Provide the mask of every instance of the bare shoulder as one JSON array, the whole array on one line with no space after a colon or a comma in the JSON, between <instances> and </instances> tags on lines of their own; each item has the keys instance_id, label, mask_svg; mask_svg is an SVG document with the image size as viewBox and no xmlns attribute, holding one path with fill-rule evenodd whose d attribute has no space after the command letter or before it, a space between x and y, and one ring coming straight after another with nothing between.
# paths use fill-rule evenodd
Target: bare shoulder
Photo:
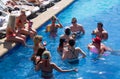
<instances>
[{"instance_id":1,"label":"bare shoulder","mask_svg":"<svg viewBox=\"0 0 120 79\"><path fill-rule=\"evenodd\" d=\"M60 39L65 38L65 35L63 33L60 37Z\"/></svg>"},{"instance_id":2,"label":"bare shoulder","mask_svg":"<svg viewBox=\"0 0 120 79\"><path fill-rule=\"evenodd\" d=\"M107 31L105 30L103 30L102 33L107 33Z\"/></svg>"},{"instance_id":3,"label":"bare shoulder","mask_svg":"<svg viewBox=\"0 0 120 79\"><path fill-rule=\"evenodd\" d=\"M70 28L74 27L72 26L74 25L70 25Z\"/></svg>"},{"instance_id":4,"label":"bare shoulder","mask_svg":"<svg viewBox=\"0 0 120 79\"><path fill-rule=\"evenodd\" d=\"M75 50L79 50L81 48L77 47L76 46Z\"/></svg>"},{"instance_id":5,"label":"bare shoulder","mask_svg":"<svg viewBox=\"0 0 120 79\"><path fill-rule=\"evenodd\" d=\"M57 66L56 65L56 64L52 62L49 64L53 67Z\"/></svg>"},{"instance_id":6,"label":"bare shoulder","mask_svg":"<svg viewBox=\"0 0 120 79\"><path fill-rule=\"evenodd\" d=\"M83 25L81 24L76 24L80 27L83 27Z\"/></svg>"},{"instance_id":7,"label":"bare shoulder","mask_svg":"<svg viewBox=\"0 0 120 79\"><path fill-rule=\"evenodd\" d=\"M81 51L80 47L76 47L75 50L77 51Z\"/></svg>"}]
</instances>

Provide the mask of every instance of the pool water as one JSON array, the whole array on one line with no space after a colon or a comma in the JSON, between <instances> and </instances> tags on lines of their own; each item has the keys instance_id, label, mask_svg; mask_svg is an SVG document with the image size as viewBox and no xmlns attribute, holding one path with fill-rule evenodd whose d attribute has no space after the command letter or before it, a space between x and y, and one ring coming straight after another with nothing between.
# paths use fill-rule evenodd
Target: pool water
<instances>
[{"instance_id":1,"label":"pool water","mask_svg":"<svg viewBox=\"0 0 120 79\"><path fill-rule=\"evenodd\" d=\"M55 79L119 79L120 77L120 66L119 59L120 61L120 56L111 55L105 56L104 55L104 60L99 60L95 61L91 60L91 56L89 54L89 50L88 52L87 46L91 41L92 36L91 35L92 30L96 28L97 22L101 22L104 24L104 28L108 31L109 35L109 37L107 41L104 41L104 45L105 44L111 48L117 50L119 50L120 49L120 45L119 40L120 42L120 36L119 32L120 28L120 5L120 0L95 0L75 0L71 5L57 15L57 16L62 24L63 24L64 28L59 29L58 34L58 36L54 39L55 38L50 38L47 33L43 32L45 31L45 26L50 23L50 21L46 22L41 28L37 30L39 35L41 35L45 38L42 39L45 41L47 41L47 48L51 53L52 57L51 61L55 62L55 63L63 69L76 68L78 68L78 72L61 73L54 70L54 75ZM7 55L3 56L0 60L0 79L39 79L40 77L40 72L35 72L33 63L30 60L30 58L33 53L33 50L34 49L21 46L18 46L13 49L14 50L9 51ZM86 52L87 56L85 59L80 59L79 64L77 64L71 65L61 60L61 58L56 49L58 49L57 48L59 41L60 35L64 33L64 29L66 27L70 25L71 23L71 19L72 17L76 17L78 19L78 23L82 24L86 32L85 35L81 38L77 39L76 44L76 46L80 47L84 51ZM27 42L27 44L32 45L33 45L33 42L30 38Z\"/></svg>"}]
</instances>

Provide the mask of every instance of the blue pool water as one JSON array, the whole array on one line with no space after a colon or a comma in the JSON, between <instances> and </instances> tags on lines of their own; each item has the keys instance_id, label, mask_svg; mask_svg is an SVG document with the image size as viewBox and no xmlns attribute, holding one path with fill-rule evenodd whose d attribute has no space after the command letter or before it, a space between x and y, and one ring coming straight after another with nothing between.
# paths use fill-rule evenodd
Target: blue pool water
<instances>
[{"instance_id":1,"label":"blue pool water","mask_svg":"<svg viewBox=\"0 0 120 79\"><path fill-rule=\"evenodd\" d=\"M81 47L82 50L86 52L87 56L85 59L80 59L80 63L75 65L71 65L62 61L59 55L56 50L57 46L58 46L59 38L62 33L64 33L64 28L60 29L59 29L57 38L56 39L50 38L49 37L44 31L46 25L50 23L50 21L49 21L43 25L39 30L38 28L38 34L44 36L43 40L47 41L47 49L51 52L52 56L52 59L50 59L63 69L76 68L80 69L79 70L77 73L73 72L67 73L62 73L55 71L54 72L55 79L119 79L120 77L120 66L119 59L120 61L120 56L118 56L110 55L105 57L104 56L105 60L92 61L91 58L91 57L88 53L87 46L91 41L92 36L91 35L91 31L96 28L96 25L98 21L103 22L104 26L104 28L108 31L109 35L109 39L103 43L112 48L117 50L120 49L120 45L119 40L120 42L120 36L119 32L120 28L120 5L120 0L75 0L73 4L72 4L67 8L63 11L58 14L57 16L60 20L64 27L69 26L71 22L71 18L73 17L77 17L79 23L83 25L86 32L86 34L81 38L76 40L76 46ZM35 73L33 64L30 60L30 58L33 53L33 49L21 46L17 46L6 55L0 59L0 79L39 79L40 77L40 72L36 72ZM33 43L31 39L30 38L27 42L27 44L33 45Z\"/></svg>"}]
</instances>

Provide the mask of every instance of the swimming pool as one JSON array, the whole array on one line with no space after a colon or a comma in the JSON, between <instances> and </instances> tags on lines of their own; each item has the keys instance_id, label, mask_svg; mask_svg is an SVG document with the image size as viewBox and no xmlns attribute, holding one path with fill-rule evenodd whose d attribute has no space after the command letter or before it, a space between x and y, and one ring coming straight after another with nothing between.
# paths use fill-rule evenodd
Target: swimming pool
<instances>
[{"instance_id":1,"label":"swimming pool","mask_svg":"<svg viewBox=\"0 0 120 79\"><path fill-rule=\"evenodd\" d=\"M57 16L60 20L60 21L64 26L65 27L70 25L72 16L73 17L77 17L78 21L78 23L80 23L83 25L86 32L86 33L82 38L78 39L77 40L77 44L75 45L80 47L86 52L87 56L85 59L81 59L79 64L73 65L71 65L62 61L59 55L56 50L57 46L58 46L59 36L56 37L56 39L50 38L49 37L44 31L46 25L50 23L49 21L43 25L39 30L38 28L38 34L44 36L43 40L47 41L47 47L50 51L52 55L52 59L51 60L57 64L59 66L64 69L73 68L77 68L80 70L76 73L74 72L66 73L62 73L55 71L54 72L55 79L119 79L120 75L120 65L119 61L120 57L111 55L105 57L104 56L105 60L92 61L91 58L88 53L89 53L87 49L87 44L91 42L91 37L92 39L91 32L92 30L96 28L96 24L100 21L103 22L104 26L104 28L108 31L109 35L109 39L107 41L103 42L108 46L114 49L120 49L120 42L119 44L120 38L119 32L120 28L119 26L120 24L120 0L101 0L103 1L97 0L75 0L75 2L63 11L58 14ZM30 48L19 46L17 46L6 55L2 58L0 60L0 79L39 79L40 77L40 73L34 71L33 63L30 60L30 58L33 52L34 51ZM58 31L58 35L61 35L63 32L64 34L64 28ZM26 43L31 45L33 44L32 40L29 39Z\"/></svg>"}]
</instances>

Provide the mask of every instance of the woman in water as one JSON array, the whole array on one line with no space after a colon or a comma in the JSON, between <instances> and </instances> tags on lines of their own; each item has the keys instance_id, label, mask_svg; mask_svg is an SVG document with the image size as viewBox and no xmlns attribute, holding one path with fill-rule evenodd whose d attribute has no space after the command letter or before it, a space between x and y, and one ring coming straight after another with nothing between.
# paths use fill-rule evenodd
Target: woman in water
<instances>
[{"instance_id":1,"label":"woman in water","mask_svg":"<svg viewBox=\"0 0 120 79\"><path fill-rule=\"evenodd\" d=\"M53 69L54 69L60 72L66 72L77 71L77 69L75 69L63 70L54 63L53 63L49 60L51 59L50 52L48 51L44 51L44 53L42 55L42 60L36 65L35 70L37 71L41 70L41 76L45 79L49 79L53 78Z\"/></svg>"},{"instance_id":2,"label":"woman in water","mask_svg":"<svg viewBox=\"0 0 120 79\"><path fill-rule=\"evenodd\" d=\"M58 28L62 28L63 27L61 23L59 21L55 16L52 16L51 21L52 23L46 27L46 32L50 32L50 36L55 37L57 34L57 30ZM58 24L55 23L58 22Z\"/></svg>"},{"instance_id":3,"label":"woman in water","mask_svg":"<svg viewBox=\"0 0 120 79\"><path fill-rule=\"evenodd\" d=\"M85 34L85 31L82 25L77 23L77 19L75 17L71 19L73 20L71 21L72 25L70 27L72 34L76 36L74 37L80 37L80 36Z\"/></svg>"},{"instance_id":4,"label":"woman in water","mask_svg":"<svg viewBox=\"0 0 120 79\"><path fill-rule=\"evenodd\" d=\"M102 43L101 42L101 38L99 37L95 37L94 39L93 37L92 43L88 44L88 48L92 53L97 54L98 54L98 57L97 58L101 57L104 53L106 51L110 51L111 52L113 51Z\"/></svg>"},{"instance_id":5,"label":"woman in water","mask_svg":"<svg viewBox=\"0 0 120 79\"><path fill-rule=\"evenodd\" d=\"M33 39L34 43L34 47L33 48L34 52L31 58L32 61L36 64L37 53L38 55L40 51L42 50L42 51L46 50L45 46L46 44L47 43L42 43L42 41L43 37L38 35L36 35ZM40 49L41 49L41 50L40 50Z\"/></svg>"},{"instance_id":6,"label":"woman in water","mask_svg":"<svg viewBox=\"0 0 120 79\"><path fill-rule=\"evenodd\" d=\"M82 56L82 58L86 57L86 55L84 51L80 48L79 47L75 47L75 40L74 39L70 39L68 43L70 44L68 46L64 48L62 58L64 61L66 59L68 62L72 64L73 63L78 63L79 61L79 54L83 55Z\"/></svg>"}]
</instances>

